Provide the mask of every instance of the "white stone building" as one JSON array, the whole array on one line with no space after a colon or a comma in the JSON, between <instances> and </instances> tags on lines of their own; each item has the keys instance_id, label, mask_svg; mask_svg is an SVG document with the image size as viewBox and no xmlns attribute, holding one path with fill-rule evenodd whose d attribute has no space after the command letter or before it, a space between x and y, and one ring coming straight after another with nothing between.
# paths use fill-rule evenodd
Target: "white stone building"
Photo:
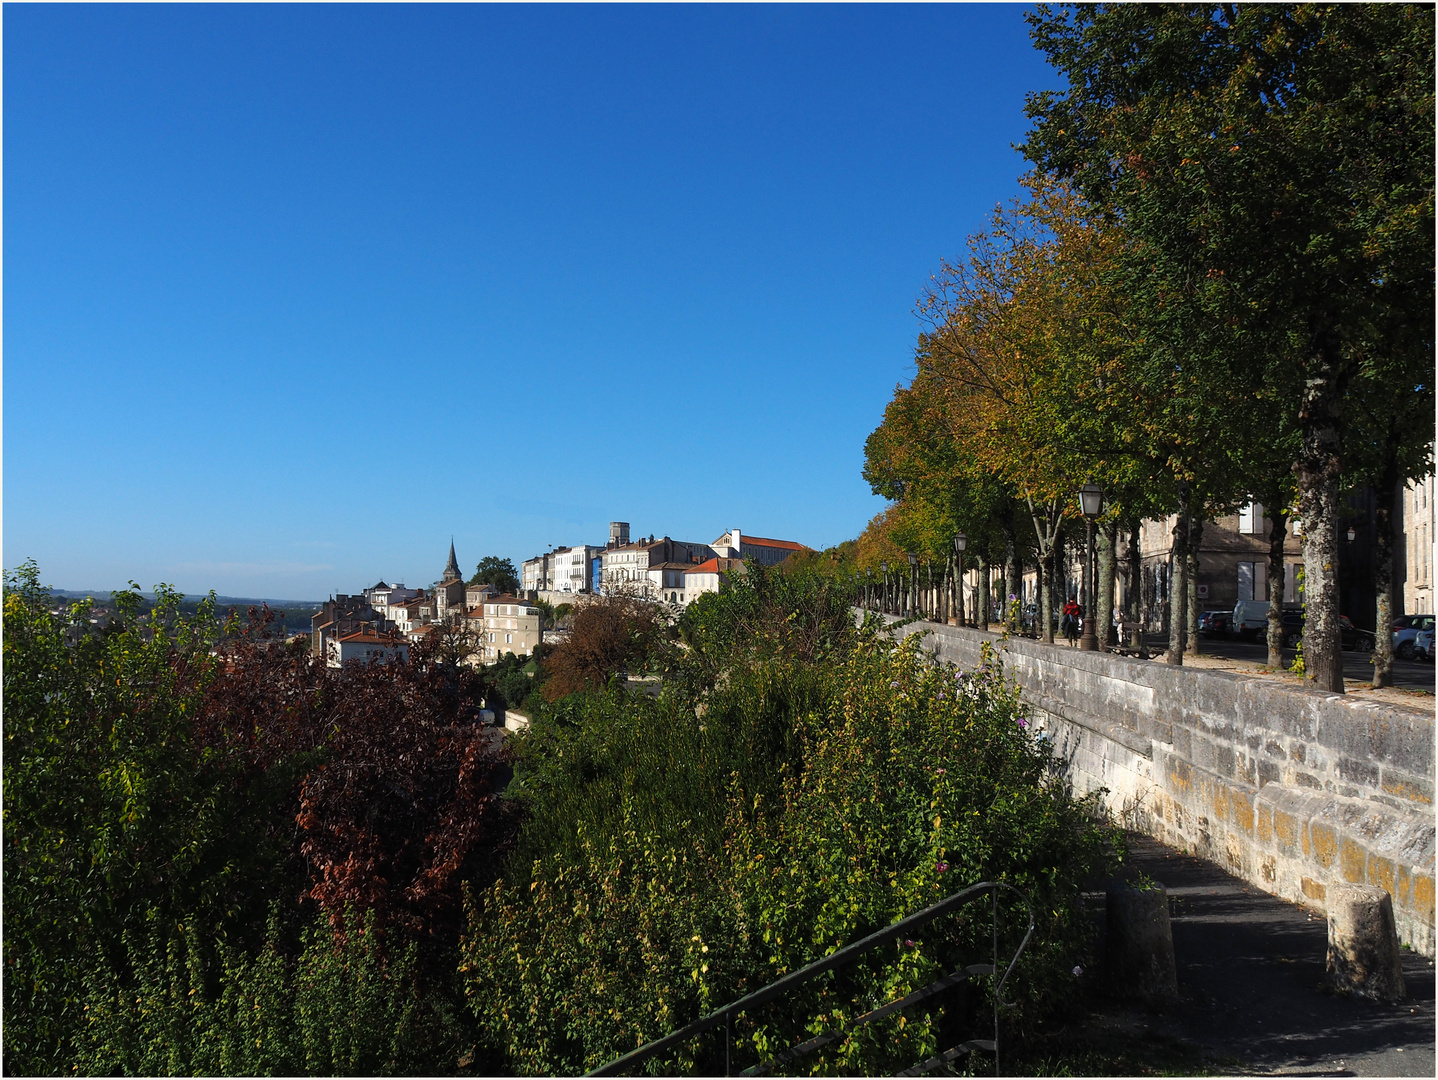
<instances>
[{"instance_id":1,"label":"white stone building","mask_svg":"<svg viewBox=\"0 0 1438 1080\"><path fill-rule=\"evenodd\" d=\"M717 556L734 559L751 559L765 566L776 565L795 552L812 550L797 542L746 535L739 529L735 528L720 536L711 546Z\"/></svg>"},{"instance_id":2,"label":"white stone building","mask_svg":"<svg viewBox=\"0 0 1438 1080\"><path fill-rule=\"evenodd\" d=\"M373 659L385 664L394 659L408 659L408 645L366 629L340 637L327 639L326 662L328 667L340 668L349 663L368 663Z\"/></svg>"},{"instance_id":3,"label":"white stone building","mask_svg":"<svg viewBox=\"0 0 1438 1080\"><path fill-rule=\"evenodd\" d=\"M542 639L539 609L526 600L510 595L501 595L487 599L481 607L471 610L468 617L469 625L480 635L478 654L482 663L490 665L511 651L517 656L529 656Z\"/></svg>"}]
</instances>

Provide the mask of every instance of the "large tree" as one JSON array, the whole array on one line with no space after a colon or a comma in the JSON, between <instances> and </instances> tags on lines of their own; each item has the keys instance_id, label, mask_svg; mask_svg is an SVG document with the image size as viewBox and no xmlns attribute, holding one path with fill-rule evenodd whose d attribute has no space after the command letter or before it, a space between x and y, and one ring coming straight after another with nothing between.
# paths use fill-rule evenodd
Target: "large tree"
<instances>
[{"instance_id":1,"label":"large tree","mask_svg":"<svg viewBox=\"0 0 1438 1080\"><path fill-rule=\"evenodd\" d=\"M1324 689L1343 690L1336 582L1340 486L1350 386L1359 378L1382 379L1394 395L1431 382L1433 307L1433 15L1418 5L1187 5L1042 6L1031 18L1036 42L1067 80L1067 90L1032 95L1027 111L1035 123L1023 151L1040 167L1072 181L1089 202L1107 211L1135 242L1149 282L1205 312L1212 324L1238 328L1250 343L1250 365L1285 392L1301 436L1295 469L1307 571L1305 647L1311 676ZM1202 350L1185 358L1196 378L1207 377Z\"/></svg>"},{"instance_id":2,"label":"large tree","mask_svg":"<svg viewBox=\"0 0 1438 1080\"><path fill-rule=\"evenodd\" d=\"M485 556L477 565L476 571L469 581L468 585L492 585L504 594L517 593L521 584L517 569L511 559L494 556Z\"/></svg>"}]
</instances>

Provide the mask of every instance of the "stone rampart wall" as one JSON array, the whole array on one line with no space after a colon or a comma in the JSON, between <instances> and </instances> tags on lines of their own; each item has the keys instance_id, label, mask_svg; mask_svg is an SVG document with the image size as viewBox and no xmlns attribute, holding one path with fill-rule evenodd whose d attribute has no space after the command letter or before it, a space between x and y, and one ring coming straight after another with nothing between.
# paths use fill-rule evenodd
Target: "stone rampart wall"
<instances>
[{"instance_id":1,"label":"stone rampart wall","mask_svg":"<svg viewBox=\"0 0 1438 1080\"><path fill-rule=\"evenodd\" d=\"M1380 705L1264 679L1075 650L930 623L914 623L899 633L926 632L924 648L962 667L977 666L984 641L998 648L1007 676L1017 682L1038 723L1065 761L1077 793L1105 789L1104 801L1117 819L1182 850L1208 858L1272 894L1322 910L1329 885L1347 882L1378 885L1391 893L1400 937L1418 953L1434 956L1434 718L1431 712Z\"/></svg>"}]
</instances>

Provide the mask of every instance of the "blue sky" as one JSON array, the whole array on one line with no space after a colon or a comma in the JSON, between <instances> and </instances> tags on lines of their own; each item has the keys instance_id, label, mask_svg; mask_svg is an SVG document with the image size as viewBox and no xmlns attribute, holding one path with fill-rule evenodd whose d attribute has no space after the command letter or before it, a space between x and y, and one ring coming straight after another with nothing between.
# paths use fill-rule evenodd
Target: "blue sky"
<instances>
[{"instance_id":1,"label":"blue sky","mask_svg":"<svg viewBox=\"0 0 1438 1080\"><path fill-rule=\"evenodd\" d=\"M995 204L1016 195L1024 93L1054 85L1016 6L5 6L4 17L4 566L34 557L49 585L107 590L131 580L234 595L311 599L385 580L427 585L440 574L451 536L467 571L486 553L525 559L552 544L603 543L609 521L707 543L731 527L823 547L856 535L883 505L861 479L862 447L897 382L911 378L915 299L942 257L956 255Z\"/></svg>"}]
</instances>

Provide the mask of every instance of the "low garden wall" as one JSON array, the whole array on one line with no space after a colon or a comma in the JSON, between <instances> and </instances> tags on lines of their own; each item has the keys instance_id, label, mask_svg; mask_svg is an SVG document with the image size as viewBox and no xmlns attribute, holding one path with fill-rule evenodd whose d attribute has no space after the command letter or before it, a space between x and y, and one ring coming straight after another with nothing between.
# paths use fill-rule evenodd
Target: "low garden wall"
<instances>
[{"instance_id":1,"label":"low garden wall","mask_svg":"<svg viewBox=\"0 0 1438 1080\"><path fill-rule=\"evenodd\" d=\"M901 626L897 634L925 633L924 647L960 667L977 666L985 641L998 651L1007 677L1017 682L1037 724L1064 760L1076 793L1104 790L1103 800L1115 818L1176 848L1210 859L1271 894L1323 911L1328 887L1342 883L1376 884L1391 893L1400 938L1418 953L1434 956L1434 717L1432 712L1380 705L1272 680L1137 660L923 622Z\"/></svg>"}]
</instances>

